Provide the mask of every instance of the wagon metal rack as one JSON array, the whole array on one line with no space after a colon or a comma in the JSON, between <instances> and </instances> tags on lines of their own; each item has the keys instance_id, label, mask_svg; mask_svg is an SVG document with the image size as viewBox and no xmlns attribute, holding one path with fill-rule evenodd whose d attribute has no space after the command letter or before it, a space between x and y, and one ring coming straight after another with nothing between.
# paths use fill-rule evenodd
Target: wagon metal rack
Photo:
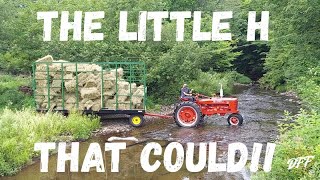
<instances>
[{"instance_id":1,"label":"wagon metal rack","mask_svg":"<svg viewBox=\"0 0 320 180\"><path fill-rule=\"evenodd\" d=\"M79 86L78 82L80 73L93 73L97 74L100 73L101 83L101 95L100 99L101 107L99 111L94 111L91 109L84 109L83 112L85 114L95 114L101 116L115 114L122 114L130 116L130 124L134 126L140 126L143 122L143 117L145 113L146 105L146 95L147 91L146 84L146 71L144 62L34 62L32 67L33 71L33 80L32 84L33 90L34 102L38 112L42 112L55 111L60 112L67 115L71 109L65 108L66 100L66 93L63 87L67 79L64 78L65 73L64 66L67 65L75 65L75 72L72 73L75 77L75 91L74 95L76 100L75 107L76 110L79 110L79 103L80 99ZM115 84L115 104L114 102L115 108L107 107L105 102L108 100L104 94L105 89L103 84L105 81L103 73L112 69L116 71ZM124 80L129 83L129 87L130 93L129 98L130 102L130 108L125 109L119 108L120 105L125 103L117 101L120 96L126 96L123 94L118 94L119 90L118 83ZM132 98L136 96L134 94L133 96L131 84L135 83L138 85L143 85L143 101L142 108L137 109L133 107ZM93 64L97 65L101 67L101 71L81 71L77 68L81 65L93 65ZM62 101L62 108L57 108L53 107L50 96L57 96L61 97ZM41 107L39 103L36 100L39 96L46 97L47 105L45 108ZM61 80L61 86L57 87L53 87L50 82L54 80ZM57 88L61 88L61 93L53 95L50 94L51 90ZM60 65L59 70L54 71L48 67L53 64ZM123 79L118 77L118 69L123 68ZM46 78L40 78L36 76L36 73L42 73L46 75ZM60 77L56 78L51 78L53 77L49 75L53 73L60 74ZM37 81L46 81L46 84L42 86L37 85ZM38 70L36 66L43 65L45 66L45 70ZM46 91L44 94L36 93L42 90Z\"/></svg>"}]
</instances>

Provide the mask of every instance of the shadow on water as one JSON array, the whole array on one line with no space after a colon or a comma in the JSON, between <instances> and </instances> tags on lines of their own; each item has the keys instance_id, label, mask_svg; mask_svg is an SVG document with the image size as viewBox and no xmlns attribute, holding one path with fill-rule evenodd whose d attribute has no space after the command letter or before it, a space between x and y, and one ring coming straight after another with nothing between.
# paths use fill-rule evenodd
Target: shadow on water
<instances>
[{"instance_id":1,"label":"shadow on water","mask_svg":"<svg viewBox=\"0 0 320 180\"><path fill-rule=\"evenodd\" d=\"M118 136L123 137L133 136L139 139L139 143L131 145L127 144L127 149L121 151L120 160L120 172L116 173L111 172L110 152L104 152L104 163L106 172L102 173L97 173L93 167L89 173L71 173L69 170L69 162L67 162L66 173L56 173L57 155L52 155L49 160L49 173L40 173L40 162L38 161L31 165L25 168L15 176L11 177L4 177L4 179L12 180L15 179L20 180L47 179L84 179L88 180L109 179L166 179L164 180L175 179L250 179L250 173L245 169L236 173L228 173L224 172L214 173L208 173L205 167L203 171L196 173L189 172L186 168L185 163L179 171L174 173L169 173L162 164L158 170L152 173L147 173L141 168L140 161L140 155L143 148L148 142L158 142L163 146L163 150L169 142L178 142L184 145L189 142L199 143L200 142L217 142L217 156L218 162L226 162L227 157L228 144L235 142L242 142L247 146L249 153L249 161L250 159L253 143L261 143L265 146L267 142L274 142L278 136L277 125L277 121L283 117L284 109L294 113L298 112L299 104L288 100L287 96L282 96L270 91L262 90L255 86L251 87L240 87L234 96L239 97L239 109L244 118L244 124L239 127L233 127L227 126L226 116L222 117L216 116L206 117L204 122L195 128L180 128L175 124L173 120L155 120L147 122L143 127L135 129L129 132L115 134ZM89 144L93 142L98 142L102 149L108 138L113 135L100 135L80 144L79 171L80 169ZM159 156L150 156L150 164L158 160L163 163L163 155ZM195 159L198 159L197 149L196 147Z\"/></svg>"}]
</instances>

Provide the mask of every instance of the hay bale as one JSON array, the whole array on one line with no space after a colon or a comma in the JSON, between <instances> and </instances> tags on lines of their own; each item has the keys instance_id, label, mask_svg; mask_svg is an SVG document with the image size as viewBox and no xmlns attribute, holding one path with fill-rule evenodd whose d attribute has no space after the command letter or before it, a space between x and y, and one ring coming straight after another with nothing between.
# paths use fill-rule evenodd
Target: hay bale
<instances>
[{"instance_id":1,"label":"hay bale","mask_svg":"<svg viewBox=\"0 0 320 180\"><path fill-rule=\"evenodd\" d=\"M48 84L48 81L44 79L40 78L42 79L38 79L34 80L36 81L36 88L38 89L47 88Z\"/></svg>"},{"instance_id":2,"label":"hay bale","mask_svg":"<svg viewBox=\"0 0 320 180\"><path fill-rule=\"evenodd\" d=\"M132 94L136 92L137 88L136 83L132 83L130 84L131 88L131 92ZM129 88L130 88L130 87L129 86Z\"/></svg>"},{"instance_id":3,"label":"hay bale","mask_svg":"<svg viewBox=\"0 0 320 180\"><path fill-rule=\"evenodd\" d=\"M117 78L122 78L124 74L124 72L123 68L119 68L117 69L113 69L109 72L115 77L117 76Z\"/></svg>"},{"instance_id":4,"label":"hay bale","mask_svg":"<svg viewBox=\"0 0 320 180\"><path fill-rule=\"evenodd\" d=\"M84 86L86 88L97 87L97 81L93 79L91 79L87 81L86 82Z\"/></svg>"},{"instance_id":5,"label":"hay bale","mask_svg":"<svg viewBox=\"0 0 320 180\"><path fill-rule=\"evenodd\" d=\"M86 66L86 71L98 71L98 72L102 71L102 67L96 64L93 64Z\"/></svg>"},{"instance_id":6,"label":"hay bale","mask_svg":"<svg viewBox=\"0 0 320 180\"><path fill-rule=\"evenodd\" d=\"M64 84L65 86L66 92L71 93L71 92L75 92L76 90L76 80L72 79L73 80L66 80Z\"/></svg>"},{"instance_id":7,"label":"hay bale","mask_svg":"<svg viewBox=\"0 0 320 180\"><path fill-rule=\"evenodd\" d=\"M63 79L66 80L74 80L75 78L73 74L74 73L69 73L65 74Z\"/></svg>"},{"instance_id":8,"label":"hay bale","mask_svg":"<svg viewBox=\"0 0 320 180\"><path fill-rule=\"evenodd\" d=\"M97 99L93 101L93 105L91 109L94 111L99 111L101 108L101 100L99 99Z\"/></svg>"},{"instance_id":9,"label":"hay bale","mask_svg":"<svg viewBox=\"0 0 320 180\"><path fill-rule=\"evenodd\" d=\"M132 100L131 98L133 104L136 105L141 103L143 99L144 95L144 88L142 84L141 86L139 86L133 94L132 96Z\"/></svg>"},{"instance_id":10,"label":"hay bale","mask_svg":"<svg viewBox=\"0 0 320 180\"><path fill-rule=\"evenodd\" d=\"M56 93L60 93L61 91L62 85L62 81L60 80L53 80L51 86L51 87Z\"/></svg>"},{"instance_id":11,"label":"hay bale","mask_svg":"<svg viewBox=\"0 0 320 180\"><path fill-rule=\"evenodd\" d=\"M113 73L110 71L104 71L103 74L103 79L106 80L111 80L115 81L116 79L115 72Z\"/></svg>"},{"instance_id":12,"label":"hay bale","mask_svg":"<svg viewBox=\"0 0 320 180\"><path fill-rule=\"evenodd\" d=\"M102 81L93 74L89 74L86 79L85 79L83 83L84 83L84 86L85 88L98 87L98 86L100 83Z\"/></svg>"},{"instance_id":13,"label":"hay bale","mask_svg":"<svg viewBox=\"0 0 320 180\"><path fill-rule=\"evenodd\" d=\"M130 109L130 100L132 108L142 108L144 91L143 86L137 87L136 83L129 83L123 78L124 74L123 68L105 70L100 66L96 64L82 63L77 64L77 73L78 84L76 84L76 64L61 60L54 61L52 56L47 56L40 59L36 62L47 62L49 70L49 80L51 109L53 105L57 109L62 109L62 104L61 93L63 88L66 93L65 96L65 109L71 110L76 107L76 87L79 86L79 110L90 109L97 111L101 109L101 89L103 93L104 103L105 107L112 109L116 109L116 97L118 101L118 109ZM48 94L47 90L48 82L46 79L48 78L47 71L47 64L38 64L36 73L35 74L37 80L36 81L37 88L36 93L42 94L44 95L36 99L38 106L46 109L48 105ZM117 88L118 92L115 92ZM133 97L130 99L130 95ZM118 82L116 83L116 78Z\"/></svg>"},{"instance_id":14,"label":"hay bale","mask_svg":"<svg viewBox=\"0 0 320 180\"><path fill-rule=\"evenodd\" d=\"M47 65L45 64L37 64L36 67L36 71L39 72L46 73L47 69Z\"/></svg>"},{"instance_id":15,"label":"hay bale","mask_svg":"<svg viewBox=\"0 0 320 180\"><path fill-rule=\"evenodd\" d=\"M119 80L117 84L118 85L118 89L124 89L128 90L129 88L129 82L127 82L123 80Z\"/></svg>"},{"instance_id":16,"label":"hay bale","mask_svg":"<svg viewBox=\"0 0 320 180\"><path fill-rule=\"evenodd\" d=\"M47 73L45 72L35 72L35 78L38 79L46 79L47 77Z\"/></svg>"},{"instance_id":17,"label":"hay bale","mask_svg":"<svg viewBox=\"0 0 320 180\"><path fill-rule=\"evenodd\" d=\"M59 63L52 63L49 67L50 72L59 72L61 74L63 66ZM55 60L54 62L56 62Z\"/></svg>"},{"instance_id":18,"label":"hay bale","mask_svg":"<svg viewBox=\"0 0 320 180\"><path fill-rule=\"evenodd\" d=\"M92 100L93 99L99 98L101 94L100 95L100 91L97 88L93 87L89 88L82 88L80 91L81 97L84 98Z\"/></svg>"},{"instance_id":19,"label":"hay bale","mask_svg":"<svg viewBox=\"0 0 320 180\"><path fill-rule=\"evenodd\" d=\"M48 89L43 89L43 94L45 97L45 99L48 99L48 96L50 96L50 100L57 96L58 95L51 87L48 92Z\"/></svg>"},{"instance_id":20,"label":"hay bale","mask_svg":"<svg viewBox=\"0 0 320 180\"><path fill-rule=\"evenodd\" d=\"M53 57L50 55L48 55L44 57L37 60L36 62L53 62Z\"/></svg>"},{"instance_id":21,"label":"hay bale","mask_svg":"<svg viewBox=\"0 0 320 180\"><path fill-rule=\"evenodd\" d=\"M126 101L122 103L119 103L118 105L118 109L123 110L130 109L130 101ZM132 110L133 108L135 106L132 106Z\"/></svg>"},{"instance_id":22,"label":"hay bale","mask_svg":"<svg viewBox=\"0 0 320 180\"><path fill-rule=\"evenodd\" d=\"M84 105L85 108L87 109L91 109L94 104L95 103L91 100L88 100Z\"/></svg>"},{"instance_id":23,"label":"hay bale","mask_svg":"<svg viewBox=\"0 0 320 180\"><path fill-rule=\"evenodd\" d=\"M66 111L67 110L71 110L76 108L76 104L70 103L72 104L66 103L65 106Z\"/></svg>"},{"instance_id":24,"label":"hay bale","mask_svg":"<svg viewBox=\"0 0 320 180\"><path fill-rule=\"evenodd\" d=\"M89 73L81 72L83 73L79 73L78 76L78 86L83 87L85 84L85 82L89 75Z\"/></svg>"},{"instance_id":25,"label":"hay bale","mask_svg":"<svg viewBox=\"0 0 320 180\"><path fill-rule=\"evenodd\" d=\"M114 96L116 94L115 87L111 89L105 89L103 93L104 96Z\"/></svg>"},{"instance_id":26,"label":"hay bale","mask_svg":"<svg viewBox=\"0 0 320 180\"><path fill-rule=\"evenodd\" d=\"M88 99L82 99L79 103L79 110L83 110L87 108L85 108L85 103L90 100Z\"/></svg>"},{"instance_id":27,"label":"hay bale","mask_svg":"<svg viewBox=\"0 0 320 180\"><path fill-rule=\"evenodd\" d=\"M130 90L128 89L119 89L117 93L119 103L120 102L124 102L129 98L130 94Z\"/></svg>"},{"instance_id":28,"label":"hay bale","mask_svg":"<svg viewBox=\"0 0 320 180\"><path fill-rule=\"evenodd\" d=\"M114 99L106 99L105 102L105 107L109 109L116 109L116 100Z\"/></svg>"},{"instance_id":29,"label":"hay bale","mask_svg":"<svg viewBox=\"0 0 320 180\"><path fill-rule=\"evenodd\" d=\"M136 104L134 108L137 109L145 109L143 107L143 103L138 103L140 104Z\"/></svg>"},{"instance_id":30,"label":"hay bale","mask_svg":"<svg viewBox=\"0 0 320 180\"><path fill-rule=\"evenodd\" d=\"M76 65L77 64L66 64L65 69L65 71L70 72L82 72L86 71L86 68L87 64L79 63L79 65L78 63L76 68Z\"/></svg>"},{"instance_id":31,"label":"hay bale","mask_svg":"<svg viewBox=\"0 0 320 180\"><path fill-rule=\"evenodd\" d=\"M70 104L76 104L76 97L73 95L66 95L65 98L66 102L65 100L65 103Z\"/></svg>"}]
</instances>

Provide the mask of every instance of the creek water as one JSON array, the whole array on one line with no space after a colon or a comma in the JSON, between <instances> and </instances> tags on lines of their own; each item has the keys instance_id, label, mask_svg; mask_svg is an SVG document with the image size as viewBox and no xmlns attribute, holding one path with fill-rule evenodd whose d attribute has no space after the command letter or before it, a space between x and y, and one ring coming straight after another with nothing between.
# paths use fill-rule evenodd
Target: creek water
<instances>
[{"instance_id":1,"label":"creek water","mask_svg":"<svg viewBox=\"0 0 320 180\"><path fill-rule=\"evenodd\" d=\"M286 96L280 95L270 91L259 89L257 86L247 87L238 86L234 95L239 99L239 109L244 119L243 125L238 127L232 127L227 125L227 116L221 117L219 116L205 117L205 121L196 128L181 128L176 125L173 120L164 120L160 119L147 122L143 127L133 129L132 131L114 134L98 135L93 137L87 141L80 143L80 150L79 165L81 166L89 144L93 142L98 142L103 149L108 138L112 136L127 137L132 136L136 137L139 141L138 143L128 142L126 150L121 150L120 159L120 172L116 173L110 172L111 166L111 157L109 152L104 152L104 161L106 172L102 173L95 172L95 168L91 168L90 173L71 173L68 161L65 173L56 173L57 154L49 157L49 173L40 173L40 160L36 160L33 164L29 165L22 169L17 175L10 177L3 177L0 179L15 180L54 179L84 179L88 180L111 179L162 179L166 180L177 179L185 180L190 179L250 179L250 171L246 168L236 173L219 172L211 173L205 168L201 172L195 173L189 172L186 168L185 163L179 171L174 173L168 172L162 164L158 170L152 173L147 173L141 168L140 161L140 155L143 148L148 142L158 142L164 149L169 142L178 142L184 145L189 142L199 143L200 142L217 142L217 152L218 162L226 162L229 143L238 142L244 143L247 147L249 152L249 161L254 142L264 144L263 151L267 142L275 142L278 135L277 125L283 116L285 109L293 114L297 113L300 107L295 101ZM150 164L158 160L163 163L163 156L154 156L150 155ZM198 161L197 148L195 148L195 163Z\"/></svg>"}]
</instances>

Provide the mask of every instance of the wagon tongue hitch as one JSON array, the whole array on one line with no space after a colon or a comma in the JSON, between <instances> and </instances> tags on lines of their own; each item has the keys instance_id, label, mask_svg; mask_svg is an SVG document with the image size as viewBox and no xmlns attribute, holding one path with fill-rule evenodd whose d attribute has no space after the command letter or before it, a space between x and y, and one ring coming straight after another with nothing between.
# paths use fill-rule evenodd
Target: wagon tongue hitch
<instances>
[{"instance_id":1,"label":"wagon tongue hitch","mask_svg":"<svg viewBox=\"0 0 320 180\"><path fill-rule=\"evenodd\" d=\"M147 116L157 117L165 119L172 119L173 118L173 114L172 113L164 115L160 114L147 113L143 114Z\"/></svg>"}]
</instances>

